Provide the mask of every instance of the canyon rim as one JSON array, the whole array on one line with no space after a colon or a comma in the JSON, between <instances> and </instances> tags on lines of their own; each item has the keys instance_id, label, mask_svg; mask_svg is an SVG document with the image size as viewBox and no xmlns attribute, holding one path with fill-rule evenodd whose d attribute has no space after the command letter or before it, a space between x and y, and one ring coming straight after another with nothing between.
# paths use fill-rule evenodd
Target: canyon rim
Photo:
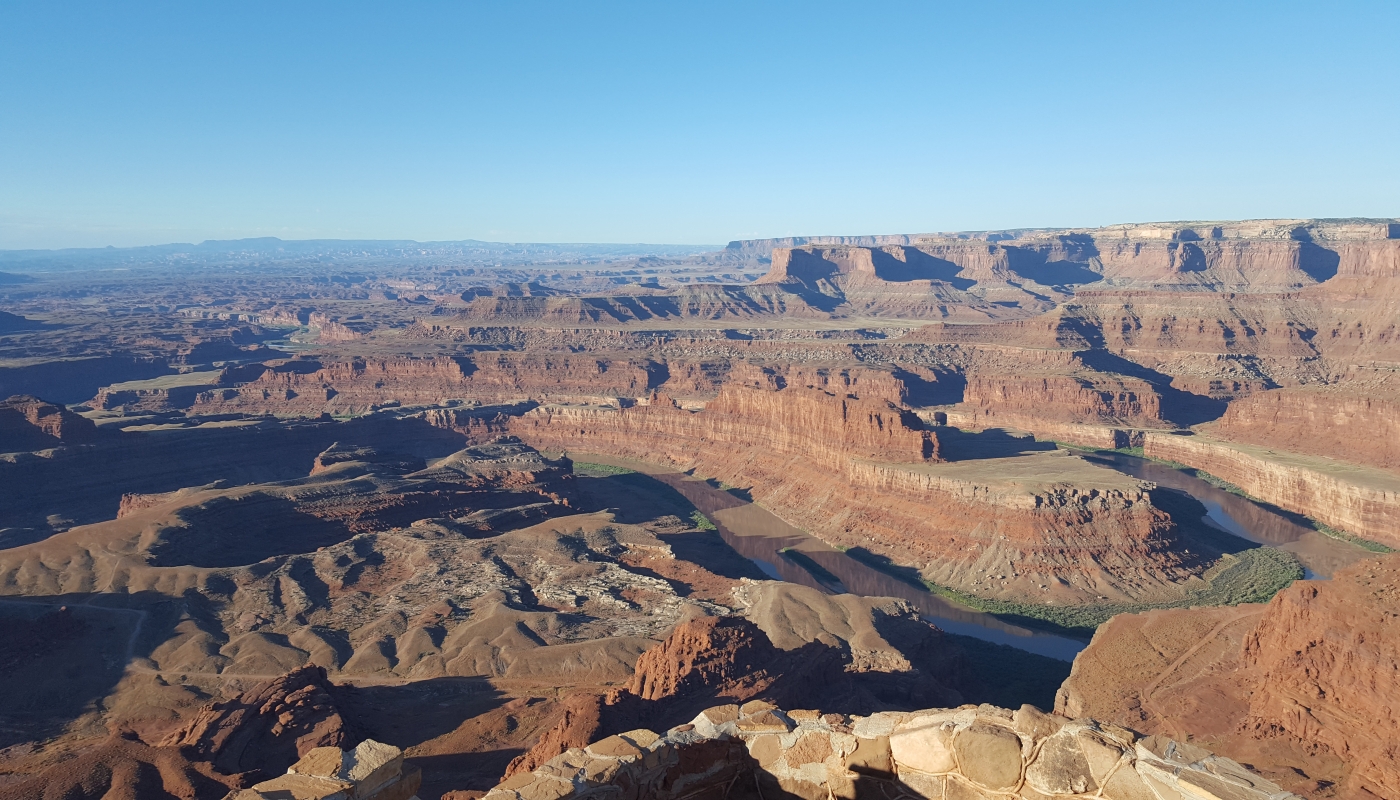
<instances>
[{"instance_id":1,"label":"canyon rim","mask_svg":"<svg viewBox=\"0 0 1400 800\"><path fill-rule=\"evenodd\" d=\"M1125 224L1108 227L745 240L714 248L235 241L152 248L0 253L0 798L312 798L813 797L1400 798L1400 637L1400 219L1274 219Z\"/></svg>"}]
</instances>

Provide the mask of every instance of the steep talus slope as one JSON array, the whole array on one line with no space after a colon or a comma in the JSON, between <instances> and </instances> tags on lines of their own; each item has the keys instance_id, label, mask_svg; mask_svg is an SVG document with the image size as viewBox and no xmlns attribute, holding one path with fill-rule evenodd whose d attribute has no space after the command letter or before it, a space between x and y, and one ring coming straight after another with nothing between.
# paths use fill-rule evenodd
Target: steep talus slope
<instances>
[{"instance_id":1,"label":"steep talus slope","mask_svg":"<svg viewBox=\"0 0 1400 800\"><path fill-rule=\"evenodd\" d=\"M1391 557L1354 564L1330 584L1302 582L1279 594L1245 641L1240 668L1256 680L1243 730L1260 739L1277 738L1304 747L1319 746L1345 759L1351 770L1343 785L1385 798L1400 793L1400 715L1392 694L1400 681L1400 643L1393 634L1400 623L1400 558Z\"/></svg>"},{"instance_id":2,"label":"steep talus slope","mask_svg":"<svg viewBox=\"0 0 1400 800\"><path fill-rule=\"evenodd\" d=\"M1320 797L1394 797L1400 790L1400 754L1395 750L1400 721L1393 709L1400 644L1392 634L1400 617L1400 555L1367 559L1338 572L1331 581L1300 581L1280 593L1267 606L1159 611L1116 617L1100 629L1090 647L1081 653L1057 700L1057 712L1075 716L1090 715L1146 731L1198 737L1222 753L1252 764L1290 788Z\"/></svg>"}]
</instances>

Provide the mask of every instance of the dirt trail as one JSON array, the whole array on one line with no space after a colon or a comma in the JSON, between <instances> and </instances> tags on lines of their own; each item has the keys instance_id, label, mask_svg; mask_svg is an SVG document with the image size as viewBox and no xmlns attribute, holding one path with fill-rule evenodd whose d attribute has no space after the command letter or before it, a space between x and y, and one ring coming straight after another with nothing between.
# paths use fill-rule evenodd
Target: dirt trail
<instances>
[{"instance_id":1,"label":"dirt trail","mask_svg":"<svg viewBox=\"0 0 1400 800\"><path fill-rule=\"evenodd\" d=\"M1182 665L1231 626L1245 619L1261 615L1266 611L1264 607L1239 608L1220 622L1194 644L1173 661L1153 680L1142 688L1140 695L1143 709L1156 716L1165 726L1170 728L1174 737L1184 740L1185 734L1169 714L1154 704L1154 697L1161 688L1166 679L1179 669Z\"/></svg>"}]
</instances>

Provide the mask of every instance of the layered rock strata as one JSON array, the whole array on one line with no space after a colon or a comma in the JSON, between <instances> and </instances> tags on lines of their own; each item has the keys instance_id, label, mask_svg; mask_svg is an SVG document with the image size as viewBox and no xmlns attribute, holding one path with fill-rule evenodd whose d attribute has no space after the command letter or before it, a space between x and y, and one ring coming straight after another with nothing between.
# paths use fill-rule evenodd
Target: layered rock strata
<instances>
[{"instance_id":1,"label":"layered rock strata","mask_svg":"<svg viewBox=\"0 0 1400 800\"><path fill-rule=\"evenodd\" d=\"M93 423L59 405L25 395L15 395L0 403L0 452L33 451L65 444L89 442L97 438L97 432Z\"/></svg>"},{"instance_id":2,"label":"layered rock strata","mask_svg":"<svg viewBox=\"0 0 1400 800\"><path fill-rule=\"evenodd\" d=\"M689 722L659 734L641 727L566 751L530 773L515 774L485 795L488 800L521 800L608 797L687 798L741 796L778 796L820 800L906 796L924 798L1001 798L1089 797L1113 800L1282 800L1296 797L1230 759L1217 756L1200 747L1154 736L1143 738L1117 725L1047 715L1029 705L1013 711L986 705L851 717L812 710L784 711L762 701L708 708Z\"/></svg>"},{"instance_id":3,"label":"layered rock strata","mask_svg":"<svg viewBox=\"0 0 1400 800\"><path fill-rule=\"evenodd\" d=\"M698 415L679 408L668 396L655 395L648 405L618 410L560 407L541 408L511 423L511 431L547 441L554 430L558 438L567 438L571 449L587 447L585 437L599 448L647 452L676 463L692 458L698 447L749 448L758 443L775 454L804 457L839 470L853 458L879 459L897 463L925 463L937 460L938 440L913 414L882 401L866 400L797 387L780 392L733 386L727 388ZM662 445L662 451L651 451L652 445Z\"/></svg>"},{"instance_id":4,"label":"layered rock strata","mask_svg":"<svg viewBox=\"0 0 1400 800\"><path fill-rule=\"evenodd\" d=\"M195 395L191 412L206 414L231 412L317 415L321 413L361 413L385 405L435 405L452 398L485 400L564 399L643 396L658 383L655 365L644 359L615 359L563 354L497 353L455 358L354 359L334 362L292 361L260 368L241 367L220 379L228 385Z\"/></svg>"},{"instance_id":5,"label":"layered rock strata","mask_svg":"<svg viewBox=\"0 0 1400 800\"><path fill-rule=\"evenodd\" d=\"M839 545L864 547L920 569L929 579L971 591L1045 600L1053 586L1054 598L1177 596L1175 582L1188 579L1193 565L1176 551L1171 518L1153 506L1145 487L1137 481L1088 465L1068 454L1050 453L998 460L994 469L935 463L939 438L905 411L883 404L791 388L773 393L730 386L700 413L687 412L659 396L650 406L616 409L545 406L512 422L511 431L542 449L601 453L693 470L737 486L750 487L754 497L792 523Z\"/></svg>"},{"instance_id":6,"label":"layered rock strata","mask_svg":"<svg viewBox=\"0 0 1400 800\"><path fill-rule=\"evenodd\" d=\"M1400 549L1400 475L1386 470L1368 469L1313 457L1302 456L1279 450L1223 442L1204 435L1189 436L1149 433L1145 435L1144 452L1148 457L1180 463L1207 472L1236 486L1256 498L1361 537Z\"/></svg>"},{"instance_id":7,"label":"layered rock strata","mask_svg":"<svg viewBox=\"0 0 1400 800\"><path fill-rule=\"evenodd\" d=\"M1061 375L1024 375L977 375L968 379L964 396L964 405L982 416L1023 415L1050 421L1148 426L1162 426L1159 397L1156 391L1144 381L1130 378L1084 377Z\"/></svg>"},{"instance_id":8,"label":"layered rock strata","mask_svg":"<svg viewBox=\"0 0 1400 800\"><path fill-rule=\"evenodd\" d=\"M1400 472L1400 403L1396 399L1400 387L1372 382L1357 382L1338 386L1286 388L1257 393L1232 403L1212 431L1216 436L1233 441L1263 446L1282 446L1293 452L1338 459Z\"/></svg>"}]
</instances>

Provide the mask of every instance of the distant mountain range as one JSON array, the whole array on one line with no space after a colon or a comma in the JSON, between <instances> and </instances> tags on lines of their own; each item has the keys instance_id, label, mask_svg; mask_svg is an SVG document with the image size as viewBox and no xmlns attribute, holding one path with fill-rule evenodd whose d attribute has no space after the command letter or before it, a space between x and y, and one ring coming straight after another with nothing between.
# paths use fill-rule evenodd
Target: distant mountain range
<instances>
[{"instance_id":1,"label":"distant mountain range","mask_svg":"<svg viewBox=\"0 0 1400 800\"><path fill-rule=\"evenodd\" d=\"M409 240L284 240L273 237L232 240L210 240L196 244L180 243L135 247L78 248L51 250L0 250L0 268L19 271L57 271L114 268L233 264L266 266L276 264L368 265L389 260L479 266L494 265L603 263L613 261L631 261L642 258L679 259L720 250L720 245L557 243L502 243L471 240L436 242L420 242Z\"/></svg>"}]
</instances>

